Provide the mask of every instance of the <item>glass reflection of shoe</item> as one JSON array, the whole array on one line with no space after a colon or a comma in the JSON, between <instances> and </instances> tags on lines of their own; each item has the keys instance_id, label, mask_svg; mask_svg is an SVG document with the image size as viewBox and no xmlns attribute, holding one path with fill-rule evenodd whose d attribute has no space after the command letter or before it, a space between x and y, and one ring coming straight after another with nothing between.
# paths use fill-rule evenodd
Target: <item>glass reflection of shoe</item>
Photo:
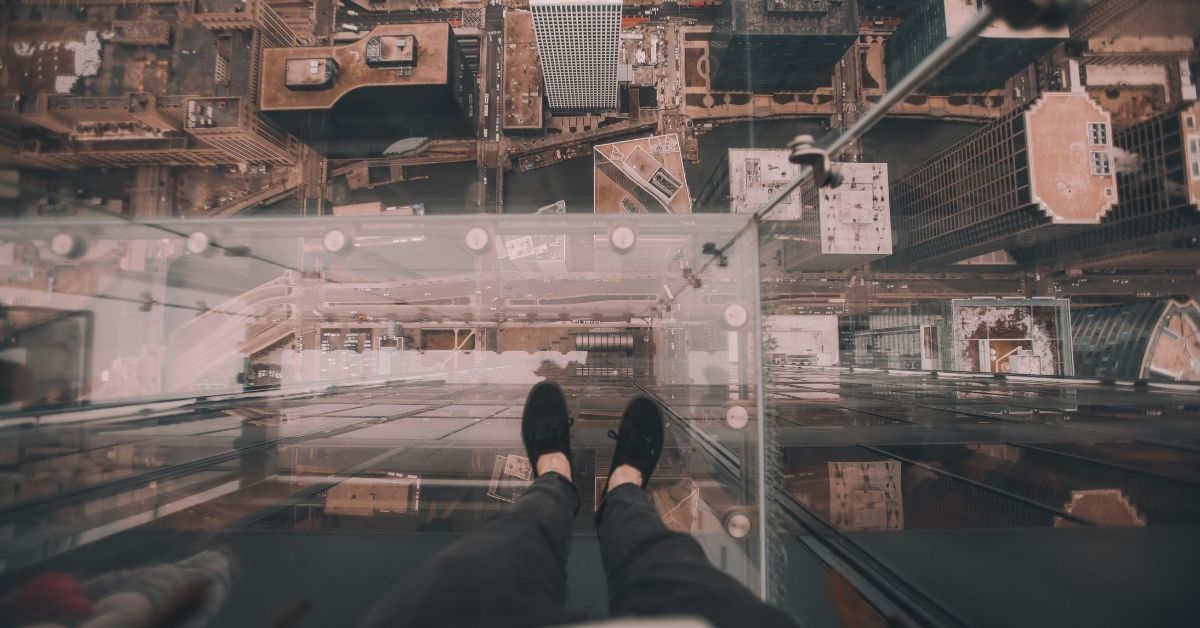
<instances>
[{"instance_id":1,"label":"glass reflection of shoe","mask_svg":"<svg viewBox=\"0 0 1200 628\"><path fill-rule=\"evenodd\" d=\"M637 397L627 405L617 432L609 431L608 435L616 441L616 445L611 463L609 480L612 481L612 473L623 465L628 465L637 469L641 474L641 487L645 489L649 482L663 448L664 434L663 419L657 404L649 398ZM608 492L607 483L604 492Z\"/></svg>"},{"instance_id":2,"label":"glass reflection of shoe","mask_svg":"<svg viewBox=\"0 0 1200 628\"><path fill-rule=\"evenodd\" d=\"M527 398L523 413L521 430L523 442L535 477L537 477L537 461L542 455L559 452L565 455L573 471L573 463L570 445L570 428L573 421L569 417L565 398L559 386L553 382L543 381L532 388Z\"/></svg>"}]
</instances>

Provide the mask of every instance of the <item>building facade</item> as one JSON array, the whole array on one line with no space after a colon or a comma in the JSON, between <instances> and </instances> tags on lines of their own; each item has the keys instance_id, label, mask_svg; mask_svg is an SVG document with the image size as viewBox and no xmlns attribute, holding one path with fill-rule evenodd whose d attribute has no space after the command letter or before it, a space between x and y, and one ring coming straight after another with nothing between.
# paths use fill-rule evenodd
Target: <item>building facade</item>
<instances>
[{"instance_id":1,"label":"building facade","mask_svg":"<svg viewBox=\"0 0 1200 628\"><path fill-rule=\"evenodd\" d=\"M1138 302L1078 309L1073 314L1073 332L1078 375L1094 377L1188 381L1200 381L1200 306L1194 301L1163 300Z\"/></svg>"},{"instance_id":2,"label":"building facade","mask_svg":"<svg viewBox=\"0 0 1200 628\"><path fill-rule=\"evenodd\" d=\"M617 65L618 61L622 2L618 0L530 0L539 54L544 74L547 100L551 109L557 111L599 111L616 109L618 105Z\"/></svg>"},{"instance_id":3,"label":"building facade","mask_svg":"<svg viewBox=\"0 0 1200 628\"><path fill-rule=\"evenodd\" d=\"M1120 201L1096 228L1013 252L1014 258L1030 264L1058 263L1090 267L1195 267L1200 261L1200 250L1193 241L1200 235L1200 103L1192 103L1137 125L1113 132Z\"/></svg>"},{"instance_id":4,"label":"building facade","mask_svg":"<svg viewBox=\"0 0 1200 628\"><path fill-rule=\"evenodd\" d=\"M721 15L714 27L710 41L710 71L714 90L765 93L812 90L830 84L833 67L858 39L858 8L855 2L834 3L823 0L774 0L770 2L722 2Z\"/></svg>"},{"instance_id":5,"label":"building facade","mask_svg":"<svg viewBox=\"0 0 1200 628\"><path fill-rule=\"evenodd\" d=\"M1084 39L1125 36L1155 36L1174 35L1195 38L1200 37L1200 12L1196 8L1194 0L1095 0L1089 8L1071 27L1072 38Z\"/></svg>"},{"instance_id":6,"label":"building facade","mask_svg":"<svg viewBox=\"0 0 1200 628\"><path fill-rule=\"evenodd\" d=\"M1007 79L1032 63L1035 58L1067 40L1068 34L1066 27L1052 30L1039 27L1022 30L1013 29L1001 20L996 20L959 56L924 85L923 90L934 93L974 92L1003 88ZM885 50L888 84L894 85L943 42L960 30L977 12L982 4L974 0L924 0L886 42Z\"/></svg>"},{"instance_id":7,"label":"building facade","mask_svg":"<svg viewBox=\"0 0 1200 628\"><path fill-rule=\"evenodd\" d=\"M881 268L936 268L1002 249L1023 248L1097 226L1117 202L1117 186L1111 152L1111 117L1084 93L1047 93L1025 110L1015 112L980 129L891 184L892 222L896 252L876 263Z\"/></svg>"}]
</instances>

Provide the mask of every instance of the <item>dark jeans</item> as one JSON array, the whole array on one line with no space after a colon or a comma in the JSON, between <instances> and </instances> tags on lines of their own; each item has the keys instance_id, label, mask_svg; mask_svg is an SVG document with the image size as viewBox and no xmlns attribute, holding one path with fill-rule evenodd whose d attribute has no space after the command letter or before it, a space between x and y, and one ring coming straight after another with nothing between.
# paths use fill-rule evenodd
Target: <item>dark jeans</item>
<instances>
[{"instance_id":1,"label":"dark jeans","mask_svg":"<svg viewBox=\"0 0 1200 628\"><path fill-rule=\"evenodd\" d=\"M559 474L549 472L537 478L509 512L490 521L478 531L454 543L411 576L369 613L364 626L538 626L567 624L587 619L563 609L566 592L566 561L570 545L572 522L581 505L576 487ZM692 536L668 530L643 490L633 485L622 485L603 498L597 520L603 565L607 573L611 615L697 615L718 626L796 626L786 614L765 604L734 579L715 568Z\"/></svg>"}]
</instances>

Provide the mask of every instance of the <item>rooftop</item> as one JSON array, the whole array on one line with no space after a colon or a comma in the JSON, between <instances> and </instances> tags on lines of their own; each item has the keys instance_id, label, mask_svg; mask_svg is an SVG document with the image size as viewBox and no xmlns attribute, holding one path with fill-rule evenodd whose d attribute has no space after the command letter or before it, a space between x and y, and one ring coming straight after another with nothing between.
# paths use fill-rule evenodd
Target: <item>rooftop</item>
<instances>
[{"instance_id":1,"label":"rooftop","mask_svg":"<svg viewBox=\"0 0 1200 628\"><path fill-rule=\"evenodd\" d=\"M759 0L746 2L732 2L729 9L732 31L736 34L761 35L792 35L858 34L858 3L854 1L835 3L824 0Z\"/></svg>"},{"instance_id":2,"label":"rooftop","mask_svg":"<svg viewBox=\"0 0 1200 628\"><path fill-rule=\"evenodd\" d=\"M1068 38L1068 28L1049 29L1040 26L1026 29L1015 29L1011 27L1003 20L994 20L991 25L982 32L981 36L988 38L1029 39L1055 38L1064 40ZM982 3L978 0L932 0L944 2L946 33L951 34L959 32L978 11Z\"/></svg>"},{"instance_id":3,"label":"rooftop","mask_svg":"<svg viewBox=\"0 0 1200 628\"><path fill-rule=\"evenodd\" d=\"M892 253L892 242L888 180L888 168L886 163L841 163L836 166L842 178L842 184L835 188L822 188L819 193L820 229L822 252L828 254L860 254L882 255Z\"/></svg>"},{"instance_id":4,"label":"rooftop","mask_svg":"<svg viewBox=\"0 0 1200 628\"><path fill-rule=\"evenodd\" d=\"M503 126L507 129L540 129L543 125L543 98L542 73L533 26L532 12L510 10L505 17L505 29Z\"/></svg>"},{"instance_id":5,"label":"rooftop","mask_svg":"<svg viewBox=\"0 0 1200 628\"><path fill-rule=\"evenodd\" d=\"M596 213L690 213L692 208L678 137L675 133L594 146L594 200Z\"/></svg>"},{"instance_id":6,"label":"rooftop","mask_svg":"<svg viewBox=\"0 0 1200 628\"><path fill-rule=\"evenodd\" d=\"M763 206L774 191L798 176L798 166L789 162L789 151L780 149L729 149L729 182L732 213L753 213ZM769 218L775 220L800 220L802 212L800 190L796 189L790 194L769 214Z\"/></svg>"},{"instance_id":7,"label":"rooftop","mask_svg":"<svg viewBox=\"0 0 1200 628\"><path fill-rule=\"evenodd\" d=\"M262 80L260 108L265 111L331 109L346 93L360 88L377 86L438 85L447 83L450 34L449 24L443 23L413 23L409 24L378 26L356 42L338 46L271 48L263 51ZM338 69L336 77L328 88L311 88L301 91L287 86L287 72L288 60L333 59ZM387 38L415 36L416 65L399 67L407 54L380 51L381 61L375 65L367 63L375 46L412 40Z\"/></svg>"},{"instance_id":8,"label":"rooftop","mask_svg":"<svg viewBox=\"0 0 1200 628\"><path fill-rule=\"evenodd\" d=\"M44 93L96 97L122 96L132 92L147 92L159 95L214 95L218 90L235 95L244 94L249 87L252 31L225 31L221 37L173 5L160 4L155 6L156 20L112 20L114 13L101 6L89 9L87 22L74 22L77 11L40 6L41 15L19 14L0 24L0 66L6 71L0 74L0 93ZM227 71L219 85L214 70L218 57L224 58Z\"/></svg>"},{"instance_id":9,"label":"rooftop","mask_svg":"<svg viewBox=\"0 0 1200 628\"><path fill-rule=\"evenodd\" d=\"M1047 93L1024 113L1031 175L1031 195L1056 223L1097 224L1117 202L1116 170L1111 161L1111 117L1084 93ZM1095 143L1090 134L1090 125L1104 125L1102 143Z\"/></svg>"}]
</instances>

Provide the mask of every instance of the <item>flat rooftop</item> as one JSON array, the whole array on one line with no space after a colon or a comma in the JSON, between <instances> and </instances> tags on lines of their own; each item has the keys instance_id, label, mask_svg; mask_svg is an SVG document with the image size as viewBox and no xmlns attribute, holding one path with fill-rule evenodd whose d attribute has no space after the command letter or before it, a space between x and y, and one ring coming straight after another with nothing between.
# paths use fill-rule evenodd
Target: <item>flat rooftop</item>
<instances>
[{"instance_id":1,"label":"flat rooftop","mask_svg":"<svg viewBox=\"0 0 1200 628\"><path fill-rule=\"evenodd\" d=\"M762 207L774 192L798 175L798 166L789 161L789 151L780 149L747 149L731 148L728 154L729 167L730 207L732 213L750 214ZM799 187L786 197L769 215L770 220L800 220L802 211L801 193Z\"/></svg>"},{"instance_id":2,"label":"flat rooftop","mask_svg":"<svg viewBox=\"0 0 1200 628\"><path fill-rule=\"evenodd\" d=\"M678 136L674 133L594 146L594 200L596 213L691 213L692 207Z\"/></svg>"},{"instance_id":3,"label":"flat rooftop","mask_svg":"<svg viewBox=\"0 0 1200 628\"><path fill-rule=\"evenodd\" d=\"M886 163L838 163L837 167L842 179L842 184L835 188L820 188L818 200L822 254L851 254L884 255L892 253L892 243L888 178L888 168Z\"/></svg>"},{"instance_id":4,"label":"flat rooftop","mask_svg":"<svg viewBox=\"0 0 1200 628\"><path fill-rule=\"evenodd\" d=\"M1027 130L1024 136L1027 142L1032 197L1055 223L1097 224L1117 202L1116 168L1110 151L1112 134L1111 116L1084 93L1046 93L1024 113ZM1093 138L1090 129L1095 125L1103 125L1102 135Z\"/></svg>"},{"instance_id":5,"label":"flat rooftop","mask_svg":"<svg viewBox=\"0 0 1200 628\"><path fill-rule=\"evenodd\" d=\"M542 71L536 41L531 12L510 10L505 17L505 32L503 110L503 126L507 129L541 129L543 125L543 102Z\"/></svg>"},{"instance_id":6,"label":"flat rooftop","mask_svg":"<svg viewBox=\"0 0 1200 628\"><path fill-rule=\"evenodd\" d=\"M1039 26L1026 29L1015 29L1011 27L1003 20L994 20L991 25L981 33L981 37L1012 39L1067 39L1069 35L1067 27L1052 29ZM949 35L960 31L978 11L982 3L978 0L941 0L944 4L946 33Z\"/></svg>"},{"instance_id":7,"label":"flat rooftop","mask_svg":"<svg viewBox=\"0 0 1200 628\"><path fill-rule=\"evenodd\" d=\"M729 17L732 27L732 32L736 35L816 36L858 33L858 3L854 1L835 3L824 0L762 0L746 2L733 2Z\"/></svg>"},{"instance_id":8,"label":"flat rooftop","mask_svg":"<svg viewBox=\"0 0 1200 628\"><path fill-rule=\"evenodd\" d=\"M445 23L412 23L408 24L378 26L357 41L339 46L272 48L263 51L260 109L267 111L276 111L332 108L344 95L356 89L367 87L393 87L411 85L437 85L447 83L450 39L450 26ZM325 88L300 90L289 87L286 83L288 60L332 58L338 66L337 75L330 86ZM367 65L367 46L375 38L402 37L408 35L416 38L416 64L409 66L381 65Z\"/></svg>"}]
</instances>

